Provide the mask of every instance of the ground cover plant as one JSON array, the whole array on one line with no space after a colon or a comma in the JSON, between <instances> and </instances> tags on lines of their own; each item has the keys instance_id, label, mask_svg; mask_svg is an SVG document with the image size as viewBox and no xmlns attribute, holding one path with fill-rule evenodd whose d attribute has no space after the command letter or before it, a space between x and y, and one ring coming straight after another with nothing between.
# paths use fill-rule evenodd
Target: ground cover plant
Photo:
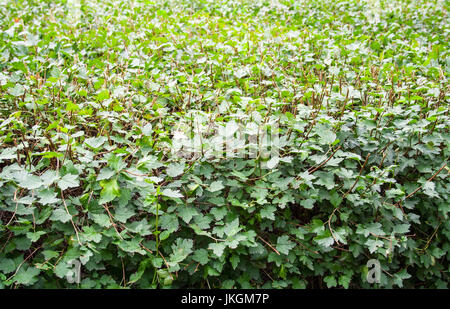
<instances>
[{"instance_id":1,"label":"ground cover plant","mask_svg":"<svg viewBox=\"0 0 450 309\"><path fill-rule=\"evenodd\" d=\"M448 288L450 236L449 203L449 79L450 70L448 1L368 0L329 1L159 0L46 1L0 0L0 288ZM259 138L242 143L235 136L240 131L249 136L268 130L276 137L264 151ZM368 260L378 260L382 270L379 284L366 281ZM82 266L79 283L70 280L75 260ZM217 137L226 142L226 151L217 148ZM182 151L190 142L195 151ZM187 135L176 135L179 129Z\"/></svg>"}]
</instances>

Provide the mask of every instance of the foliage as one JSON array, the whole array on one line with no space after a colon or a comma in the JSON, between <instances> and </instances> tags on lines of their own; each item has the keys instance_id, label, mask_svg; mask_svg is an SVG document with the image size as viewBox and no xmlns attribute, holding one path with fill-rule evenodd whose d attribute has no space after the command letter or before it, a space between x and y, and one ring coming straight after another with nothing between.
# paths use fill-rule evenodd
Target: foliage
<instances>
[{"instance_id":1,"label":"foliage","mask_svg":"<svg viewBox=\"0 0 450 309\"><path fill-rule=\"evenodd\" d=\"M79 9L64 1L3 0L0 5L0 94L0 287L80 288L295 288L448 287L450 233L449 208L449 94L448 78L450 73L448 1L288 1L187 0L157 1L82 1ZM237 158L179 158L171 152L173 128L193 114L202 114L204 119L225 126L235 121L249 126L278 126L281 144L278 157ZM381 283L372 285L366 281L368 259L379 259L382 269ZM82 278L79 285L67 282L73 259L81 261Z\"/></svg>"}]
</instances>

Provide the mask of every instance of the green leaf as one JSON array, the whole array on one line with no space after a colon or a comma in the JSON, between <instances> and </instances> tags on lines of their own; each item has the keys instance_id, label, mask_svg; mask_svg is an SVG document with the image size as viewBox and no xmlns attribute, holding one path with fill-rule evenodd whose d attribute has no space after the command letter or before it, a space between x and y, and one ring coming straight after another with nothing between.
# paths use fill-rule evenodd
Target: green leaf
<instances>
[{"instance_id":1,"label":"green leaf","mask_svg":"<svg viewBox=\"0 0 450 309\"><path fill-rule=\"evenodd\" d=\"M336 134L332 131L328 129L324 128L320 129L319 129L318 133L319 137L319 143L322 144L332 144L336 139Z\"/></svg>"},{"instance_id":2,"label":"green leaf","mask_svg":"<svg viewBox=\"0 0 450 309\"><path fill-rule=\"evenodd\" d=\"M90 215L92 218L94 222L103 227L108 228L112 225L110 221L110 219L108 215L104 214L93 214L91 213Z\"/></svg>"},{"instance_id":3,"label":"green leaf","mask_svg":"<svg viewBox=\"0 0 450 309\"><path fill-rule=\"evenodd\" d=\"M12 272L15 271L16 267L14 261L11 259L5 258L1 258L0 261L0 272L7 274Z\"/></svg>"},{"instance_id":4,"label":"green leaf","mask_svg":"<svg viewBox=\"0 0 450 309\"><path fill-rule=\"evenodd\" d=\"M330 194L330 200L331 204L335 207L337 207L341 204L343 199L342 198L337 191L333 190Z\"/></svg>"},{"instance_id":5,"label":"green leaf","mask_svg":"<svg viewBox=\"0 0 450 309\"><path fill-rule=\"evenodd\" d=\"M319 219L313 219L311 223L310 228L312 233L318 233L322 231L324 231L324 223Z\"/></svg>"},{"instance_id":6,"label":"green leaf","mask_svg":"<svg viewBox=\"0 0 450 309\"><path fill-rule=\"evenodd\" d=\"M103 144L107 141L107 138L103 136L99 137L93 137L85 139L84 142L85 144L94 149L100 149Z\"/></svg>"},{"instance_id":7,"label":"green leaf","mask_svg":"<svg viewBox=\"0 0 450 309\"><path fill-rule=\"evenodd\" d=\"M115 219L119 221L119 222L126 223L128 219L134 215L136 215L131 207L131 205L127 205L129 206L121 206L117 207L114 215Z\"/></svg>"},{"instance_id":8,"label":"green leaf","mask_svg":"<svg viewBox=\"0 0 450 309\"><path fill-rule=\"evenodd\" d=\"M221 257L223 254L224 250L226 247L227 246L223 243L219 242L220 243L210 243L208 247L209 249L213 251L213 252L216 256Z\"/></svg>"},{"instance_id":9,"label":"green leaf","mask_svg":"<svg viewBox=\"0 0 450 309\"><path fill-rule=\"evenodd\" d=\"M332 173L318 172L314 173L320 178L314 183L325 186L327 190L330 190L334 188L335 187L334 176Z\"/></svg>"},{"instance_id":10,"label":"green leaf","mask_svg":"<svg viewBox=\"0 0 450 309\"><path fill-rule=\"evenodd\" d=\"M383 241L376 239L368 239L365 243L366 246L368 246L369 250L370 253L374 253L379 247L383 247L384 243Z\"/></svg>"},{"instance_id":11,"label":"green leaf","mask_svg":"<svg viewBox=\"0 0 450 309\"><path fill-rule=\"evenodd\" d=\"M267 168L270 169L271 169L275 168L278 164L280 160L280 158L276 156L274 157L271 158L271 159L267 161Z\"/></svg>"},{"instance_id":12,"label":"green leaf","mask_svg":"<svg viewBox=\"0 0 450 309\"><path fill-rule=\"evenodd\" d=\"M313 209L314 205L316 201L313 199L304 199L306 200L302 200L300 203L301 206L307 209Z\"/></svg>"},{"instance_id":13,"label":"green leaf","mask_svg":"<svg viewBox=\"0 0 450 309\"><path fill-rule=\"evenodd\" d=\"M57 194L57 193L50 189L45 189L47 190L42 190L38 193L38 197L40 198L39 202L43 205L52 204L54 204L60 201L60 199L56 198Z\"/></svg>"},{"instance_id":14,"label":"green leaf","mask_svg":"<svg viewBox=\"0 0 450 309\"><path fill-rule=\"evenodd\" d=\"M372 234L372 235L383 236L385 235L385 232L380 228L382 227L381 223L375 222L377 223L372 223L368 225L364 226L358 226L356 233L361 234L362 234L366 237L367 237Z\"/></svg>"},{"instance_id":15,"label":"green leaf","mask_svg":"<svg viewBox=\"0 0 450 309\"><path fill-rule=\"evenodd\" d=\"M172 214L164 214L164 215L160 217L160 227L169 231L169 232L173 232L177 230L179 227L178 219L176 215Z\"/></svg>"},{"instance_id":16,"label":"green leaf","mask_svg":"<svg viewBox=\"0 0 450 309\"><path fill-rule=\"evenodd\" d=\"M36 189L42 186L43 183L42 182L40 178L34 175L26 174L21 174L23 173L19 174L17 178L18 180L18 185L23 188L27 189L32 190Z\"/></svg>"},{"instance_id":17,"label":"green leaf","mask_svg":"<svg viewBox=\"0 0 450 309\"><path fill-rule=\"evenodd\" d=\"M324 280L326 283L328 288L336 287L337 285L336 279L334 277L330 276L326 276L325 278L324 276Z\"/></svg>"},{"instance_id":18,"label":"green leaf","mask_svg":"<svg viewBox=\"0 0 450 309\"><path fill-rule=\"evenodd\" d=\"M402 269L402 270L394 275L394 284L400 287L401 289L403 286L403 281L412 277L411 276L410 273L409 275L406 269Z\"/></svg>"},{"instance_id":19,"label":"green leaf","mask_svg":"<svg viewBox=\"0 0 450 309\"><path fill-rule=\"evenodd\" d=\"M320 234L315 237L314 236L314 241L318 243L321 246L325 247L329 247L334 244L334 239L332 236L330 231L329 230L325 230L320 233Z\"/></svg>"},{"instance_id":20,"label":"green leaf","mask_svg":"<svg viewBox=\"0 0 450 309\"><path fill-rule=\"evenodd\" d=\"M178 212L181 219L187 224L191 221L192 218L198 214L198 212L194 207L188 206L183 206L185 205L178 207Z\"/></svg>"},{"instance_id":21,"label":"green leaf","mask_svg":"<svg viewBox=\"0 0 450 309\"><path fill-rule=\"evenodd\" d=\"M168 166L166 171L169 176L174 178L180 175L184 172L185 164L181 163L177 164L178 163L173 163Z\"/></svg>"},{"instance_id":22,"label":"green leaf","mask_svg":"<svg viewBox=\"0 0 450 309\"><path fill-rule=\"evenodd\" d=\"M210 212L215 218L218 221L222 220L226 215L228 211L226 207L213 207Z\"/></svg>"},{"instance_id":23,"label":"green leaf","mask_svg":"<svg viewBox=\"0 0 450 309\"><path fill-rule=\"evenodd\" d=\"M56 171L48 170L45 173L40 176L40 180L42 181L43 185L47 187L51 185L57 180L59 179L58 173Z\"/></svg>"},{"instance_id":24,"label":"green leaf","mask_svg":"<svg viewBox=\"0 0 450 309\"><path fill-rule=\"evenodd\" d=\"M63 223L65 223L71 220L72 216L65 211L67 210L60 208L54 210L51 217L50 216L50 220L55 221L59 221Z\"/></svg>"},{"instance_id":25,"label":"green leaf","mask_svg":"<svg viewBox=\"0 0 450 309\"><path fill-rule=\"evenodd\" d=\"M394 226L393 233L398 234L403 234L408 232L410 228L410 224L399 224Z\"/></svg>"},{"instance_id":26,"label":"green leaf","mask_svg":"<svg viewBox=\"0 0 450 309\"><path fill-rule=\"evenodd\" d=\"M399 196L403 196L405 194L402 190L398 189L391 189L386 191L386 197L389 198L395 198Z\"/></svg>"},{"instance_id":27,"label":"green leaf","mask_svg":"<svg viewBox=\"0 0 450 309\"><path fill-rule=\"evenodd\" d=\"M3 160L8 160L13 159L17 157L17 148L6 148L5 150L4 148L0 154L0 162L5 161ZM0 125L0 128L6 124L2 123L4 124ZM7 119L10 120L11 118Z\"/></svg>"},{"instance_id":28,"label":"green leaf","mask_svg":"<svg viewBox=\"0 0 450 309\"><path fill-rule=\"evenodd\" d=\"M224 231L227 236L232 236L238 233L241 229L239 226L239 220L237 217L236 219L231 222L232 223L227 223L225 226Z\"/></svg>"},{"instance_id":29,"label":"green leaf","mask_svg":"<svg viewBox=\"0 0 450 309\"><path fill-rule=\"evenodd\" d=\"M30 232L26 233L27 238L31 240L32 242L36 242L41 236L46 234L46 232L44 231L37 231L35 232Z\"/></svg>"},{"instance_id":30,"label":"green leaf","mask_svg":"<svg viewBox=\"0 0 450 309\"><path fill-rule=\"evenodd\" d=\"M283 254L288 255L290 250L295 247L295 243L294 243L288 239L290 238L286 235L284 235L279 237L278 236L276 248L279 252Z\"/></svg>"},{"instance_id":31,"label":"green leaf","mask_svg":"<svg viewBox=\"0 0 450 309\"><path fill-rule=\"evenodd\" d=\"M351 276L347 275L341 275L339 278L339 284L343 286L346 289L350 288L349 287L349 285L351 281Z\"/></svg>"},{"instance_id":32,"label":"green leaf","mask_svg":"<svg viewBox=\"0 0 450 309\"><path fill-rule=\"evenodd\" d=\"M117 243L120 249L121 249L126 252L133 253L137 253L141 255L145 255L146 253L146 251L142 249L141 249L138 238L134 238L131 240L122 240Z\"/></svg>"},{"instance_id":33,"label":"green leaf","mask_svg":"<svg viewBox=\"0 0 450 309\"><path fill-rule=\"evenodd\" d=\"M77 175L69 174L65 174L58 182L58 186L61 190L65 190L69 188L78 187L79 185L79 180Z\"/></svg>"},{"instance_id":34,"label":"green leaf","mask_svg":"<svg viewBox=\"0 0 450 309\"><path fill-rule=\"evenodd\" d=\"M104 168L102 168L96 179L97 181L106 180L104 179L109 179L113 176L115 175L115 171L112 170L106 167Z\"/></svg>"},{"instance_id":35,"label":"green leaf","mask_svg":"<svg viewBox=\"0 0 450 309\"><path fill-rule=\"evenodd\" d=\"M71 267L66 263L62 261L57 264L55 268L55 275L60 278L64 278L68 275L71 270Z\"/></svg>"},{"instance_id":36,"label":"green leaf","mask_svg":"<svg viewBox=\"0 0 450 309\"><path fill-rule=\"evenodd\" d=\"M25 90L23 86L19 84L17 84L13 87L8 89L8 93L16 97L22 96L25 92Z\"/></svg>"},{"instance_id":37,"label":"green leaf","mask_svg":"<svg viewBox=\"0 0 450 309\"><path fill-rule=\"evenodd\" d=\"M107 181L105 180L99 182L103 189L100 193L99 205L100 204L104 204L110 202L116 198L116 197L120 197L120 188L117 179L111 179Z\"/></svg>"},{"instance_id":38,"label":"green leaf","mask_svg":"<svg viewBox=\"0 0 450 309\"><path fill-rule=\"evenodd\" d=\"M232 266L234 270L236 269L240 261L240 259L239 255L233 255L230 257L230 261Z\"/></svg>"},{"instance_id":39,"label":"green leaf","mask_svg":"<svg viewBox=\"0 0 450 309\"><path fill-rule=\"evenodd\" d=\"M200 249L195 251L192 257L194 261L195 261L201 264L202 265L206 265L209 261L208 251L205 249Z\"/></svg>"},{"instance_id":40,"label":"green leaf","mask_svg":"<svg viewBox=\"0 0 450 309\"><path fill-rule=\"evenodd\" d=\"M192 239L187 239L177 238L176 242L172 245L172 253L169 257L169 265L172 266L184 260L192 251L193 243Z\"/></svg>"},{"instance_id":41,"label":"green leaf","mask_svg":"<svg viewBox=\"0 0 450 309\"><path fill-rule=\"evenodd\" d=\"M224 187L222 183L222 181L214 181L214 183L213 181L208 189L210 192L214 192L222 190Z\"/></svg>"},{"instance_id":42,"label":"green leaf","mask_svg":"<svg viewBox=\"0 0 450 309\"><path fill-rule=\"evenodd\" d=\"M28 286L33 284L38 281L38 275L42 272L38 269L34 267L23 265L14 277L15 284Z\"/></svg>"},{"instance_id":43,"label":"green leaf","mask_svg":"<svg viewBox=\"0 0 450 309\"><path fill-rule=\"evenodd\" d=\"M180 190L176 190L168 189L169 188L165 189L161 192L162 195L173 198L181 198L184 196L178 191Z\"/></svg>"},{"instance_id":44,"label":"green leaf","mask_svg":"<svg viewBox=\"0 0 450 309\"><path fill-rule=\"evenodd\" d=\"M435 191L435 184L432 182L428 181L426 182L425 182L422 188L424 193L430 197L435 198L439 198L439 194Z\"/></svg>"},{"instance_id":45,"label":"green leaf","mask_svg":"<svg viewBox=\"0 0 450 309\"><path fill-rule=\"evenodd\" d=\"M106 89L101 90L97 95L96 98L98 101L102 101L108 99L109 99L110 95L108 90Z\"/></svg>"},{"instance_id":46,"label":"green leaf","mask_svg":"<svg viewBox=\"0 0 450 309\"><path fill-rule=\"evenodd\" d=\"M276 207L270 205L266 205L268 206L263 207L260 212L261 218L266 218L271 220L275 220L275 215Z\"/></svg>"}]
</instances>

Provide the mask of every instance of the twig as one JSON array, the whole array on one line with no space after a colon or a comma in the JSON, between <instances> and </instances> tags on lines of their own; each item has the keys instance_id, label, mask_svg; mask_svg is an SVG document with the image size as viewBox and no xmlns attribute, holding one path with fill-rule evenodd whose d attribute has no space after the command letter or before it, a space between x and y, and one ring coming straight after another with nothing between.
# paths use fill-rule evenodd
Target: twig
<instances>
[{"instance_id":1,"label":"twig","mask_svg":"<svg viewBox=\"0 0 450 309\"><path fill-rule=\"evenodd\" d=\"M10 276L7 280L8 281L14 277L18 272L23 264L38 250L42 247L40 246L37 248L29 255L22 261L14 273L14 274Z\"/></svg>"},{"instance_id":2,"label":"twig","mask_svg":"<svg viewBox=\"0 0 450 309\"><path fill-rule=\"evenodd\" d=\"M5 226L7 226L11 223L15 216L18 208L17 191L19 189L16 189L14 193L14 196L13 201L17 202L16 203L14 212L12 216L8 222Z\"/></svg>"},{"instance_id":3,"label":"twig","mask_svg":"<svg viewBox=\"0 0 450 309\"><path fill-rule=\"evenodd\" d=\"M404 199L404 200L400 201L393 205L397 206L401 206L399 205L405 200L412 196L413 195L422 188L423 185L421 185L415 190L407 196ZM444 164L432 177L427 180L427 182L432 181L447 165L448 164Z\"/></svg>"},{"instance_id":4,"label":"twig","mask_svg":"<svg viewBox=\"0 0 450 309\"><path fill-rule=\"evenodd\" d=\"M441 224L440 222L439 224L436 228L431 236L428 240L425 246L424 247L424 248L418 250L421 251L426 251L426 250L428 247L432 239L433 239L437 232Z\"/></svg>"},{"instance_id":5,"label":"twig","mask_svg":"<svg viewBox=\"0 0 450 309\"><path fill-rule=\"evenodd\" d=\"M113 217L109 210L107 206L103 205L103 207L107 212L109 216L111 224L112 224L116 232L121 240L123 240L123 238L120 234L117 228L117 224L114 222Z\"/></svg>"},{"instance_id":6,"label":"twig","mask_svg":"<svg viewBox=\"0 0 450 309\"><path fill-rule=\"evenodd\" d=\"M353 190L359 180L359 176L360 177L365 166L371 154L372 153L369 153L366 158L365 161L362 166L359 172L359 175L357 176L355 181L351 188L343 195L343 199Z\"/></svg>"},{"instance_id":7,"label":"twig","mask_svg":"<svg viewBox=\"0 0 450 309\"><path fill-rule=\"evenodd\" d=\"M260 239L266 244L279 255L281 254L271 245L271 244L266 241L261 237L258 235L259 240Z\"/></svg>"},{"instance_id":8,"label":"twig","mask_svg":"<svg viewBox=\"0 0 450 309\"><path fill-rule=\"evenodd\" d=\"M338 211L339 207L336 207L331 214L329 218L327 224L328 222L328 225L331 235L335 241L337 245L338 244L339 246L339 242L335 236L333 230L331 226L331 220L333 216L337 209Z\"/></svg>"},{"instance_id":9,"label":"twig","mask_svg":"<svg viewBox=\"0 0 450 309\"><path fill-rule=\"evenodd\" d=\"M343 199L351 192L356 185L363 170L371 154L372 153L369 153L366 158L364 162L354 183L350 189L343 195ZM335 236L335 235L331 226L331 220L336 211L340 208L339 206L334 209L329 218L327 223L332 236L338 245L339 243L339 242Z\"/></svg>"},{"instance_id":10,"label":"twig","mask_svg":"<svg viewBox=\"0 0 450 309\"><path fill-rule=\"evenodd\" d=\"M80 246L82 246L81 242L79 237L78 230L74 222L66 204L65 199L63 194L63 190L61 190L61 195L64 206L67 213L70 217L70 221L71 221L73 227L76 234L77 240Z\"/></svg>"},{"instance_id":11,"label":"twig","mask_svg":"<svg viewBox=\"0 0 450 309\"><path fill-rule=\"evenodd\" d=\"M123 285L125 288L127 284L126 282L125 269L122 257L120 258L121 260L122 267L123 281Z\"/></svg>"},{"instance_id":12,"label":"twig","mask_svg":"<svg viewBox=\"0 0 450 309\"><path fill-rule=\"evenodd\" d=\"M310 172L308 169L309 174L311 174L318 170L320 168L330 160L334 155L341 147L340 145L339 147L337 147L329 157L318 166L313 169Z\"/></svg>"},{"instance_id":13,"label":"twig","mask_svg":"<svg viewBox=\"0 0 450 309\"><path fill-rule=\"evenodd\" d=\"M147 177L150 175L148 174L136 174L131 172L127 170L122 170L125 172L131 175L139 177Z\"/></svg>"},{"instance_id":14,"label":"twig","mask_svg":"<svg viewBox=\"0 0 450 309\"><path fill-rule=\"evenodd\" d=\"M153 254L153 251L152 251L144 246L145 245L140 244L141 247L148 252L152 254Z\"/></svg>"},{"instance_id":15,"label":"twig","mask_svg":"<svg viewBox=\"0 0 450 309\"><path fill-rule=\"evenodd\" d=\"M174 280L173 276L172 275L169 270L170 268L166 260L160 251L158 250L159 255L162 257L168 270L169 275L171 276L172 280Z\"/></svg>"},{"instance_id":16,"label":"twig","mask_svg":"<svg viewBox=\"0 0 450 309\"><path fill-rule=\"evenodd\" d=\"M293 237L290 238L293 239L293 240L304 248L311 252L315 254L319 254L319 252L311 249L309 248L305 245Z\"/></svg>"}]
</instances>

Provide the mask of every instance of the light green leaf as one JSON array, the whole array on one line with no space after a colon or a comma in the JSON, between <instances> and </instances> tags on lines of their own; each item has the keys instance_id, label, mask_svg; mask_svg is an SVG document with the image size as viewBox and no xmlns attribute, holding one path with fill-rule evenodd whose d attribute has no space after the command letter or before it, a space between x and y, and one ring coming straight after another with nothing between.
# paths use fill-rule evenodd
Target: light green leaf
<instances>
[{"instance_id":1,"label":"light green leaf","mask_svg":"<svg viewBox=\"0 0 450 309\"><path fill-rule=\"evenodd\" d=\"M324 280L326 283L328 288L336 287L337 285L336 279L334 277L330 276L326 276L324 279Z\"/></svg>"},{"instance_id":2,"label":"light green leaf","mask_svg":"<svg viewBox=\"0 0 450 309\"><path fill-rule=\"evenodd\" d=\"M40 270L36 268L31 266L27 266L23 265L19 270L17 274L15 275L14 280L16 284L27 286L31 285L38 281L38 275L39 275L41 271Z\"/></svg>"},{"instance_id":3,"label":"light green leaf","mask_svg":"<svg viewBox=\"0 0 450 309\"><path fill-rule=\"evenodd\" d=\"M79 185L79 180L77 175L69 174L65 174L58 182L58 186L61 190L65 190L68 188L78 187Z\"/></svg>"},{"instance_id":4,"label":"light green leaf","mask_svg":"<svg viewBox=\"0 0 450 309\"><path fill-rule=\"evenodd\" d=\"M208 251L205 249L200 249L196 251L195 250L193 257L192 255L193 260L201 264L202 265L206 265L209 261Z\"/></svg>"},{"instance_id":5,"label":"light green leaf","mask_svg":"<svg viewBox=\"0 0 450 309\"><path fill-rule=\"evenodd\" d=\"M173 198L181 198L184 196L178 191L180 190L176 190L168 189L169 188L165 189L161 192L162 195Z\"/></svg>"},{"instance_id":6,"label":"light green leaf","mask_svg":"<svg viewBox=\"0 0 450 309\"><path fill-rule=\"evenodd\" d=\"M210 192L214 192L222 190L224 187L222 183L222 181L214 181L214 183L213 181L208 189Z\"/></svg>"},{"instance_id":7,"label":"light green leaf","mask_svg":"<svg viewBox=\"0 0 450 309\"><path fill-rule=\"evenodd\" d=\"M71 220L72 216L67 213L65 209L59 208L54 210L52 216L49 218L53 221L59 221L63 223L65 223Z\"/></svg>"},{"instance_id":8,"label":"light green leaf","mask_svg":"<svg viewBox=\"0 0 450 309\"><path fill-rule=\"evenodd\" d=\"M313 208L316 201L313 199L305 199L300 202L300 205L307 209L311 209Z\"/></svg>"},{"instance_id":9,"label":"light green leaf","mask_svg":"<svg viewBox=\"0 0 450 309\"><path fill-rule=\"evenodd\" d=\"M290 250L295 247L295 243L294 243L288 239L290 238L286 235L284 235L279 237L278 236L276 248L279 252L283 254L288 255Z\"/></svg>"},{"instance_id":10,"label":"light green leaf","mask_svg":"<svg viewBox=\"0 0 450 309\"><path fill-rule=\"evenodd\" d=\"M211 250L213 250L213 252L216 256L221 257L226 247L227 246L223 243L210 243L208 248Z\"/></svg>"},{"instance_id":11,"label":"light green leaf","mask_svg":"<svg viewBox=\"0 0 450 309\"><path fill-rule=\"evenodd\" d=\"M110 202L116 198L116 197L120 197L120 188L117 179L112 179L107 181L105 180L100 181L100 184L103 188L100 194L99 204L104 204Z\"/></svg>"},{"instance_id":12,"label":"light green leaf","mask_svg":"<svg viewBox=\"0 0 450 309\"><path fill-rule=\"evenodd\" d=\"M239 220L237 217L236 219L231 222L232 223L227 223L225 226L224 231L227 236L232 236L238 233L241 229L239 226Z\"/></svg>"},{"instance_id":13,"label":"light green leaf","mask_svg":"<svg viewBox=\"0 0 450 309\"><path fill-rule=\"evenodd\" d=\"M105 214L93 214L91 213L90 215L94 221L94 222L103 227L107 228L111 226L111 224L109 216Z\"/></svg>"},{"instance_id":14,"label":"light green leaf","mask_svg":"<svg viewBox=\"0 0 450 309\"><path fill-rule=\"evenodd\" d=\"M172 163L167 167L166 171L169 176L173 178L178 176L182 174L184 172L185 164L181 163Z\"/></svg>"},{"instance_id":15,"label":"light green leaf","mask_svg":"<svg viewBox=\"0 0 450 309\"><path fill-rule=\"evenodd\" d=\"M277 156L272 157L270 160L267 161L267 167L268 169L272 169L277 166L280 160L281 159Z\"/></svg>"}]
</instances>

